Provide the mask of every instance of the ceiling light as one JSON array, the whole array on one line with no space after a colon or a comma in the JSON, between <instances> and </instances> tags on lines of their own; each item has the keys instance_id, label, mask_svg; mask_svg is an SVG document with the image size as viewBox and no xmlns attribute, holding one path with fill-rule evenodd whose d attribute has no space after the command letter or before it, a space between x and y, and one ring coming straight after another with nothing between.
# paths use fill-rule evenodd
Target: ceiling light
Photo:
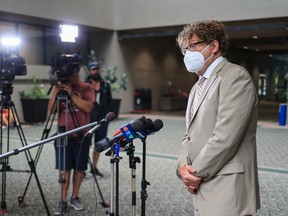
<instances>
[{"instance_id":1,"label":"ceiling light","mask_svg":"<svg viewBox=\"0 0 288 216\"><path fill-rule=\"evenodd\" d=\"M259 36L255 35L251 38L256 39L258 39L258 37Z\"/></svg>"}]
</instances>

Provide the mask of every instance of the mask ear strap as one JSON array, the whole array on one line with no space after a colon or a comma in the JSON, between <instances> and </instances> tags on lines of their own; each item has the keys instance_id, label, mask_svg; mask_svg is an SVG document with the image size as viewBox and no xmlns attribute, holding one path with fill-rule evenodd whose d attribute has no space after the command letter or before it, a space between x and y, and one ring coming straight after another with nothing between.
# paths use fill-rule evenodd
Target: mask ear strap
<instances>
[{"instance_id":1,"label":"mask ear strap","mask_svg":"<svg viewBox=\"0 0 288 216\"><path fill-rule=\"evenodd\" d=\"M206 46L201 52L201 55L207 48L208 47L212 44L212 42Z\"/></svg>"},{"instance_id":2,"label":"mask ear strap","mask_svg":"<svg viewBox=\"0 0 288 216\"><path fill-rule=\"evenodd\" d=\"M208 48L211 44L212 46L213 41L205 47L201 52L201 55L207 48L207 46ZM203 62L206 63L214 54L213 53Z\"/></svg>"},{"instance_id":3,"label":"mask ear strap","mask_svg":"<svg viewBox=\"0 0 288 216\"><path fill-rule=\"evenodd\" d=\"M206 63L214 54L212 53L204 62Z\"/></svg>"}]
</instances>

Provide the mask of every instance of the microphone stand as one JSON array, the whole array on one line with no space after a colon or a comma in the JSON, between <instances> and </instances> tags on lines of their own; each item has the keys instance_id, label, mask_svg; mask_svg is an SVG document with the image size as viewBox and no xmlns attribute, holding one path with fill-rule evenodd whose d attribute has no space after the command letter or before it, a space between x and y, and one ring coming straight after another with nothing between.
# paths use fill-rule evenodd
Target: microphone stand
<instances>
[{"instance_id":1,"label":"microphone stand","mask_svg":"<svg viewBox=\"0 0 288 216\"><path fill-rule=\"evenodd\" d=\"M116 216L119 216L119 161L121 158L119 156L120 144L118 143L117 142L114 146L115 151L115 155L116 169Z\"/></svg>"},{"instance_id":2,"label":"microphone stand","mask_svg":"<svg viewBox=\"0 0 288 216\"><path fill-rule=\"evenodd\" d=\"M142 138L141 140L143 144L142 163L142 172L141 191L141 216L145 216L145 202L148 197L148 194L146 190L147 189L147 185L151 185L150 184L145 178L146 172L146 136L143 140Z\"/></svg>"},{"instance_id":3,"label":"microphone stand","mask_svg":"<svg viewBox=\"0 0 288 216\"><path fill-rule=\"evenodd\" d=\"M129 167L131 170L131 177L132 201L132 216L135 216L136 214L136 163L140 163L141 161L139 157L134 157L135 147L133 144L133 142L131 141L126 148L127 152L127 155L129 155Z\"/></svg>"},{"instance_id":4,"label":"microphone stand","mask_svg":"<svg viewBox=\"0 0 288 216\"><path fill-rule=\"evenodd\" d=\"M97 124L100 124L97 122L92 122L94 123L87 124L69 131L61 133L62 134L55 135L49 138L36 142L32 144L21 147L17 149L17 148L11 151L4 153L0 155L0 159L5 158L7 158L13 155L16 155L23 151L25 151L43 144L54 140L62 137L67 136L71 134L82 130L86 128L94 126Z\"/></svg>"},{"instance_id":5,"label":"microphone stand","mask_svg":"<svg viewBox=\"0 0 288 216\"><path fill-rule=\"evenodd\" d=\"M106 215L114 216L114 164L116 163L116 204L116 216L119 216L119 161L123 158L119 156L120 144L118 143L114 143L111 148L110 153L111 153L110 164L110 171L111 175L110 186L110 202L111 202L110 207L110 211L109 213L107 210Z\"/></svg>"}]
</instances>

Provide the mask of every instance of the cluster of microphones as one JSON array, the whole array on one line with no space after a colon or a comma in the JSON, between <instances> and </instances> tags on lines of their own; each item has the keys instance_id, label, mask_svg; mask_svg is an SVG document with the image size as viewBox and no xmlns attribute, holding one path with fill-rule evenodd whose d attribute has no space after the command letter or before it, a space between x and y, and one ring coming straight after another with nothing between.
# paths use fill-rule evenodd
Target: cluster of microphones
<instances>
[{"instance_id":1,"label":"cluster of microphones","mask_svg":"<svg viewBox=\"0 0 288 216\"><path fill-rule=\"evenodd\" d=\"M118 130L114 133L112 138L105 138L99 141L95 144L95 147L98 152L101 152L109 148L114 144L116 143L120 144L120 147L125 147L125 145L129 143L133 140L137 138L144 140L149 135L151 135L158 131L163 127L163 123L161 119L157 119L153 121L149 118L143 116L130 122L124 125ZM115 114L113 112L109 112L104 119L100 121L98 126L96 126L87 132L91 134L101 126L101 125L113 120L115 118Z\"/></svg>"}]
</instances>

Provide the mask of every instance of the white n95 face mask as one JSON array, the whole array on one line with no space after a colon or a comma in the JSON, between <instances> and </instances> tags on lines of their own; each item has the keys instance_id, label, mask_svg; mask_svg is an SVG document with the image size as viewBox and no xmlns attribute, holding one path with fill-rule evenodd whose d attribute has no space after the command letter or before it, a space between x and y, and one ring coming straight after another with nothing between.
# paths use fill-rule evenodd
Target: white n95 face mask
<instances>
[{"instance_id":1,"label":"white n95 face mask","mask_svg":"<svg viewBox=\"0 0 288 216\"><path fill-rule=\"evenodd\" d=\"M206 61L208 61L213 55L213 53L205 60L203 55L202 54L204 51L210 44L206 46L201 52L197 51L191 51L187 50L184 57L184 61L186 68L189 72L196 73L200 71L204 65Z\"/></svg>"},{"instance_id":2,"label":"white n95 face mask","mask_svg":"<svg viewBox=\"0 0 288 216\"><path fill-rule=\"evenodd\" d=\"M196 51L192 51L187 50L184 57L184 61L186 68L189 72L196 73L201 70L204 65L205 59L204 61L204 57L200 52Z\"/></svg>"}]
</instances>

